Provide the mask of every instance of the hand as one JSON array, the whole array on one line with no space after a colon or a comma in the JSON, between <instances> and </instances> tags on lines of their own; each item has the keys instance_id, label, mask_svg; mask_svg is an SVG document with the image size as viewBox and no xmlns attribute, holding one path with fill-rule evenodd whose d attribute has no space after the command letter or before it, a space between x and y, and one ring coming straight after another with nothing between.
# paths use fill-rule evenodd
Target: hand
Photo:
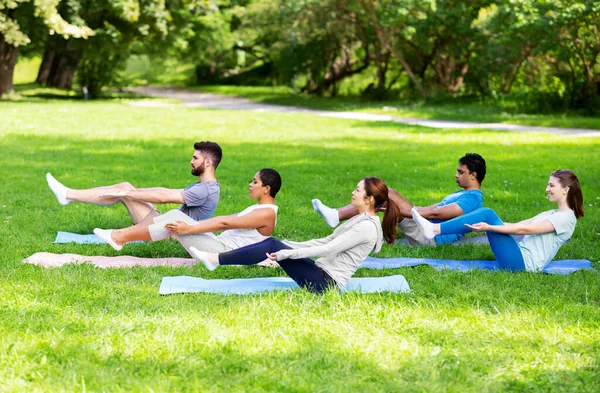
<instances>
[{"instance_id":1,"label":"hand","mask_svg":"<svg viewBox=\"0 0 600 393\"><path fill-rule=\"evenodd\" d=\"M276 262L269 259L265 259L265 260L257 264L257 266L268 267L279 267L279 264Z\"/></svg>"},{"instance_id":2,"label":"hand","mask_svg":"<svg viewBox=\"0 0 600 393\"><path fill-rule=\"evenodd\" d=\"M167 224L165 227L169 232L182 235L188 234L192 233L192 229L191 226L184 222L180 221L175 221L177 222Z\"/></svg>"},{"instance_id":3,"label":"hand","mask_svg":"<svg viewBox=\"0 0 600 393\"><path fill-rule=\"evenodd\" d=\"M266 253L266 257L270 260L273 261L277 261L277 257L276 253Z\"/></svg>"},{"instance_id":4,"label":"hand","mask_svg":"<svg viewBox=\"0 0 600 393\"><path fill-rule=\"evenodd\" d=\"M464 225L473 231L477 232L481 232L489 230L490 227L489 224L488 224L484 222L480 222L475 224L469 225L471 224L466 224Z\"/></svg>"}]
</instances>

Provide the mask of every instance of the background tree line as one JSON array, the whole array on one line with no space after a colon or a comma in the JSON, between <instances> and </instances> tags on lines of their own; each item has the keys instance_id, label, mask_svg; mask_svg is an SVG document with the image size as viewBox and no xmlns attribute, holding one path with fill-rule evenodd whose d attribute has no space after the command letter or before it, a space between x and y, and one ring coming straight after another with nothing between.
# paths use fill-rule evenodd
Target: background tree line
<instances>
[{"instance_id":1,"label":"background tree line","mask_svg":"<svg viewBox=\"0 0 600 393\"><path fill-rule=\"evenodd\" d=\"M348 86L371 99L406 97L469 96L495 97L506 94L519 95L525 109L533 111L552 111L575 109L590 113L600 112L600 0L580 1L556 0L475 0L468 2L452 0L117 0L0 0L0 92L8 92L7 76L16 59L15 48L23 47L23 56L37 55L43 58L37 80L42 85L69 88L75 80L96 96L103 86L112 85L131 54L145 54L154 59L174 59L195 65L195 84L286 84L303 93L335 96ZM62 28L51 21L60 19Z\"/></svg>"}]
</instances>

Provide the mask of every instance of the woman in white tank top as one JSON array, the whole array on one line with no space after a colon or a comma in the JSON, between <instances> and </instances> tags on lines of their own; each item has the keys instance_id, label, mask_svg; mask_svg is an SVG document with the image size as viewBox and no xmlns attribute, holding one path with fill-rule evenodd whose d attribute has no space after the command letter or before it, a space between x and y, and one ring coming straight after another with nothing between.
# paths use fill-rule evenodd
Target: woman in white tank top
<instances>
[{"instance_id":1,"label":"woman in white tank top","mask_svg":"<svg viewBox=\"0 0 600 393\"><path fill-rule=\"evenodd\" d=\"M278 172L272 169L266 168L260 170L254 177L249 186L249 196L258 202L239 213L227 216L219 216L197 222L178 210L172 210L163 215L154 218L154 223L146 227L133 227L117 230L93 230L96 234L118 251L125 243L142 240L157 241L172 237L178 240L188 252L191 246L202 249L209 249L213 252L225 252L262 241L271 235L276 225L278 208L274 199L281 186L281 178ZM214 231L223 231L220 235L213 234Z\"/></svg>"}]
</instances>

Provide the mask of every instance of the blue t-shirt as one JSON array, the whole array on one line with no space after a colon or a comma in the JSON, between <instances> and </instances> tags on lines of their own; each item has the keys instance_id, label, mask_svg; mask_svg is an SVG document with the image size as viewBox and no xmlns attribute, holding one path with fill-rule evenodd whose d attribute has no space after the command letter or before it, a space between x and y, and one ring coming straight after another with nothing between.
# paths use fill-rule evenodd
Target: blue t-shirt
<instances>
[{"instance_id":1,"label":"blue t-shirt","mask_svg":"<svg viewBox=\"0 0 600 393\"><path fill-rule=\"evenodd\" d=\"M484 200L483 195L481 190L461 190L447 196L442 200L438 206L438 208L454 203L457 203L462 210L464 215L468 213L483 207ZM437 235L434 239L437 245L448 244L456 241L464 235L454 234L447 234L445 235ZM434 220L431 222L439 223L439 220Z\"/></svg>"},{"instance_id":2,"label":"blue t-shirt","mask_svg":"<svg viewBox=\"0 0 600 393\"><path fill-rule=\"evenodd\" d=\"M198 222L211 217L216 209L219 201L220 191L219 182L208 181L210 182L198 182L191 185L182 191L184 202L178 209Z\"/></svg>"}]
</instances>

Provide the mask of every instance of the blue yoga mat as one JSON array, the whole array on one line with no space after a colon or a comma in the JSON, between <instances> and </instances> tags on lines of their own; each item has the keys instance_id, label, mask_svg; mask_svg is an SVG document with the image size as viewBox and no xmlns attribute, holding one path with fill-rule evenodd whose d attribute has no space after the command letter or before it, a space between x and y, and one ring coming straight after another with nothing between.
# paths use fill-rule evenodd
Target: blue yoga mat
<instances>
[{"instance_id":1,"label":"blue yoga mat","mask_svg":"<svg viewBox=\"0 0 600 393\"><path fill-rule=\"evenodd\" d=\"M59 244L69 243L84 244L108 244L100 239L94 234L80 234L72 233L68 232L58 231L55 241L52 243ZM130 242L133 243L140 243L143 241Z\"/></svg>"},{"instance_id":2,"label":"blue yoga mat","mask_svg":"<svg viewBox=\"0 0 600 393\"><path fill-rule=\"evenodd\" d=\"M54 242L52 242L56 244L63 243L91 244L105 244L107 243L100 239L94 234L78 234L67 232L59 231Z\"/></svg>"},{"instance_id":3,"label":"blue yoga mat","mask_svg":"<svg viewBox=\"0 0 600 393\"><path fill-rule=\"evenodd\" d=\"M200 292L224 294L228 295L235 294L245 294L260 293L277 290L289 290L299 287L291 278L285 277L273 277L238 279L203 279L198 277L180 276L175 277L163 277L160 287L159 293L163 295L179 293ZM410 292L410 288L408 283L402 275L393 275L395 276L364 278L351 278L342 292L356 291L362 293L391 292Z\"/></svg>"},{"instance_id":4,"label":"blue yoga mat","mask_svg":"<svg viewBox=\"0 0 600 393\"><path fill-rule=\"evenodd\" d=\"M490 270L501 270L497 261L483 260L448 260L409 258L381 258L367 257L361 265L362 268L373 269L377 269L407 267L412 267L420 265L429 265L438 270L447 269L464 272L477 269ZM541 272L551 274L568 274L578 270L589 269L593 269L591 262L588 260L557 260L549 263Z\"/></svg>"}]
</instances>

